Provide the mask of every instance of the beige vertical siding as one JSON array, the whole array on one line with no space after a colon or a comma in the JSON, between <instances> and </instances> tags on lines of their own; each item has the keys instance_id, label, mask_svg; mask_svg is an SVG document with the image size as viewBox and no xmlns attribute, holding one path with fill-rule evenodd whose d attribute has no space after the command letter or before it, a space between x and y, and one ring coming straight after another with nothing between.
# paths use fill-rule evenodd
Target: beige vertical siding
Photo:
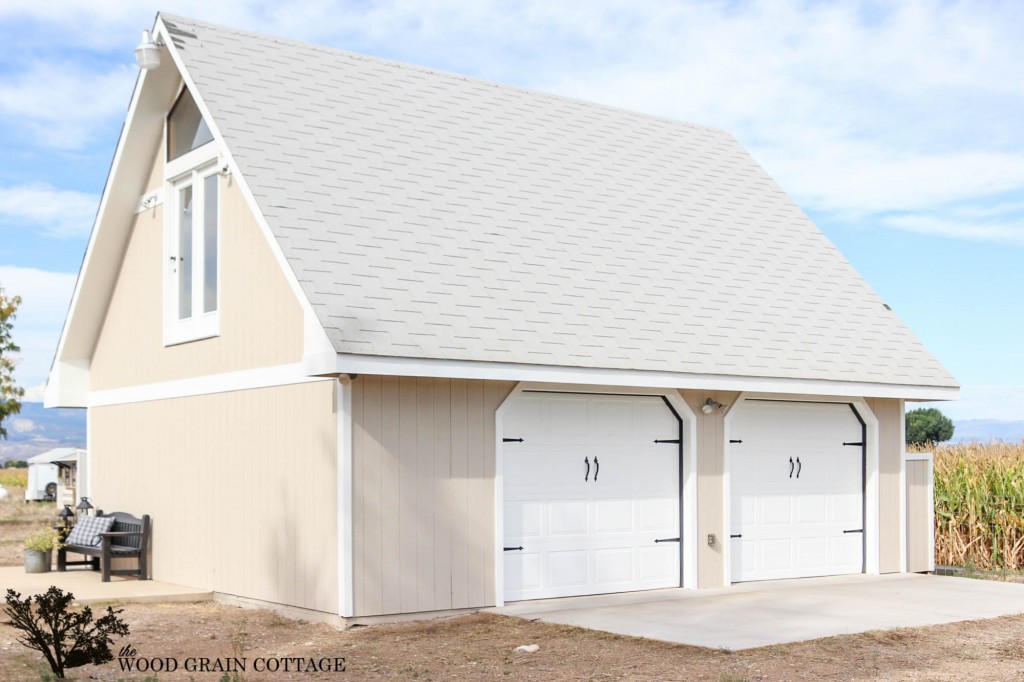
<instances>
[{"instance_id":1,"label":"beige vertical siding","mask_svg":"<svg viewBox=\"0 0 1024 682\"><path fill-rule=\"evenodd\" d=\"M721 587L724 583L724 543L728 541L728 530L724 525L724 510L728 501L723 498L724 455L725 451L724 418L725 413L738 397L739 393L682 390L681 395L697 416L696 436L697 442L697 499L698 503L697 520L698 529L697 556L697 582L699 588ZM724 405L724 409L715 411L710 415L706 415L700 410L708 397ZM718 540L715 547L709 547L706 540L708 534L714 534Z\"/></svg>"},{"instance_id":2,"label":"beige vertical siding","mask_svg":"<svg viewBox=\"0 0 1024 682\"><path fill-rule=\"evenodd\" d=\"M220 265L220 337L163 347L164 205L137 215L91 364L90 390L99 390L298 362L303 358L303 311L233 178L221 178Z\"/></svg>"},{"instance_id":3,"label":"beige vertical siding","mask_svg":"<svg viewBox=\"0 0 1024 682\"><path fill-rule=\"evenodd\" d=\"M900 473L905 447L903 440L903 402L897 399L865 398L866 401L879 422L879 568L881 573L892 573L901 571L901 553L900 530L901 526L900 503L902 488Z\"/></svg>"},{"instance_id":4,"label":"beige vertical siding","mask_svg":"<svg viewBox=\"0 0 1024 682\"><path fill-rule=\"evenodd\" d=\"M512 390L514 383L401 377L360 376L352 385L353 436L353 511L354 615L367 616L489 606L494 604L494 559L495 411Z\"/></svg>"},{"instance_id":5,"label":"beige vertical siding","mask_svg":"<svg viewBox=\"0 0 1024 682\"><path fill-rule=\"evenodd\" d=\"M335 381L326 381L157 401L91 408L90 461L94 503L107 511L120 510L153 516L153 578L254 599L334 613L338 613L337 526Z\"/></svg>"},{"instance_id":6,"label":"beige vertical siding","mask_svg":"<svg viewBox=\"0 0 1024 682\"><path fill-rule=\"evenodd\" d=\"M925 460L908 460L906 464L907 526L907 571L912 572L926 572L932 570L931 539L934 533L933 517L929 492L933 484L930 474L929 462Z\"/></svg>"}]
</instances>

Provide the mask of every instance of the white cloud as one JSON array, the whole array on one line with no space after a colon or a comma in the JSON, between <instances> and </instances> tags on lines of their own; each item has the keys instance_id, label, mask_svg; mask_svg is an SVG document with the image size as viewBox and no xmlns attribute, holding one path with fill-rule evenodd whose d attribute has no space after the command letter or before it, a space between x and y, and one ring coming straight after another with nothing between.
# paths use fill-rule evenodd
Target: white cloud
<instances>
[{"instance_id":1,"label":"white cloud","mask_svg":"<svg viewBox=\"0 0 1024 682\"><path fill-rule=\"evenodd\" d=\"M1024 219L1007 212L977 222L956 203L987 203L1007 194L1024 197L1024 47L1017 30L1024 18L1024 4L918 0L889 4L863 0L840 3L808 3L803 1L666 3L649 0L595 0L585 3L436 0L397 0L368 3L322 0L285 5L273 0L167 0L163 2L60 0L46 3L11 0L0 6L0 21L34 21L51 33L34 42L116 53L124 67L95 72L39 62L0 93L0 103L54 146L78 145L110 111L123 111L132 70L130 52L158 9L223 24L397 58L727 129L735 135L802 206L836 220L956 238L992 241L1018 246L1024 241Z\"/></svg>"},{"instance_id":2,"label":"white cloud","mask_svg":"<svg viewBox=\"0 0 1024 682\"><path fill-rule=\"evenodd\" d=\"M913 404L908 403L907 410L921 407L936 407L953 420L977 420L1024 421L1024 386L1007 385L1001 386L962 386L960 401Z\"/></svg>"},{"instance_id":3,"label":"white cloud","mask_svg":"<svg viewBox=\"0 0 1024 682\"><path fill-rule=\"evenodd\" d=\"M109 124L124 115L137 71L126 63L102 70L92 70L70 61L56 63L36 62L12 78L0 82L0 119L27 131L40 145L63 149L79 149L91 142L98 127Z\"/></svg>"},{"instance_id":4,"label":"white cloud","mask_svg":"<svg viewBox=\"0 0 1024 682\"><path fill-rule=\"evenodd\" d=\"M76 281L76 274L51 272L30 268L0 265L0 284L8 295L19 295L23 299L13 326L13 340L22 348L16 368L16 378L21 386L34 386L45 381L48 374Z\"/></svg>"},{"instance_id":5,"label":"white cloud","mask_svg":"<svg viewBox=\"0 0 1024 682\"><path fill-rule=\"evenodd\" d=\"M40 403L44 401L46 383L45 381L34 386L28 387L25 389L25 393L23 399L24 402L35 402Z\"/></svg>"},{"instance_id":6,"label":"white cloud","mask_svg":"<svg viewBox=\"0 0 1024 682\"><path fill-rule=\"evenodd\" d=\"M59 190L45 184L32 184L0 188L0 221L10 223L15 227L28 227L38 229L48 236L59 238L83 238L88 236L92 227L99 200L96 196L75 191Z\"/></svg>"},{"instance_id":7,"label":"white cloud","mask_svg":"<svg viewBox=\"0 0 1024 682\"><path fill-rule=\"evenodd\" d=\"M31 420L23 418L12 418L10 424L11 429L16 433L27 433L35 430L36 424Z\"/></svg>"}]
</instances>

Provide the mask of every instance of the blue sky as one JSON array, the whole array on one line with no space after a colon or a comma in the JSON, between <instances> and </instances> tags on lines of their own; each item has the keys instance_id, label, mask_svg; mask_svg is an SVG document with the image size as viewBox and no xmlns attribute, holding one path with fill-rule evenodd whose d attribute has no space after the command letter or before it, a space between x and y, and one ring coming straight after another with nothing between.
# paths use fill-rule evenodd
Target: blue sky
<instances>
[{"instance_id":1,"label":"blue sky","mask_svg":"<svg viewBox=\"0 0 1024 682\"><path fill-rule=\"evenodd\" d=\"M963 401L940 406L954 418L1024 420L1024 51L1024 2L901 2L660 2L597 0L586 2L311 2L299 4L252 0L138 2L134 0L77 1L4 0L0 16L0 285L25 299L15 331L24 351L17 378L39 398L136 76L132 50L160 10L724 128L749 149L963 384Z\"/></svg>"}]
</instances>

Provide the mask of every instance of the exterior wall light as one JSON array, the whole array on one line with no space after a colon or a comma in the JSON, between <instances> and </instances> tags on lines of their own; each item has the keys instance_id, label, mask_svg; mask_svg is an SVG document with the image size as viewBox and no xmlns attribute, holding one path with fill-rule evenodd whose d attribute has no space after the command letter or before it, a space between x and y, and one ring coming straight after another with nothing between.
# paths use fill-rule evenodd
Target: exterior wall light
<instances>
[{"instance_id":1,"label":"exterior wall light","mask_svg":"<svg viewBox=\"0 0 1024 682\"><path fill-rule=\"evenodd\" d=\"M724 405L708 397L701 409L703 413L709 415L713 413L715 409L722 409Z\"/></svg>"},{"instance_id":2,"label":"exterior wall light","mask_svg":"<svg viewBox=\"0 0 1024 682\"><path fill-rule=\"evenodd\" d=\"M149 30L142 31L142 39L140 44L136 47L134 52L137 64L141 70L152 70L158 68L161 62L160 49L160 45L154 41Z\"/></svg>"}]
</instances>

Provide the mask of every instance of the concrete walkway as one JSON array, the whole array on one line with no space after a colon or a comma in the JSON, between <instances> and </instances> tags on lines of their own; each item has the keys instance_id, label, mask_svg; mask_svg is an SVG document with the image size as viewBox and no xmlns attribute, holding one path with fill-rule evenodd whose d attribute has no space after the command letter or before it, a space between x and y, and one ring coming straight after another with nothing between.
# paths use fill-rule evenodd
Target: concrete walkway
<instances>
[{"instance_id":1,"label":"concrete walkway","mask_svg":"<svg viewBox=\"0 0 1024 682\"><path fill-rule=\"evenodd\" d=\"M1024 584L916 574L897 574L881 576L861 575L747 583L724 588L697 591L679 589L518 602L490 610L495 613L677 643L735 650L876 630L922 626L1024 613Z\"/></svg>"},{"instance_id":2,"label":"concrete walkway","mask_svg":"<svg viewBox=\"0 0 1024 682\"><path fill-rule=\"evenodd\" d=\"M69 570L63 573L54 571L40 574L26 574L23 567L0 567L0 598L9 587L25 596L43 593L53 585L74 594L76 603L87 604L102 602L128 603L133 602L190 602L212 600L212 593L178 585L150 580L142 581L133 578L113 576L108 583L102 583L100 573L87 570Z\"/></svg>"}]
</instances>

